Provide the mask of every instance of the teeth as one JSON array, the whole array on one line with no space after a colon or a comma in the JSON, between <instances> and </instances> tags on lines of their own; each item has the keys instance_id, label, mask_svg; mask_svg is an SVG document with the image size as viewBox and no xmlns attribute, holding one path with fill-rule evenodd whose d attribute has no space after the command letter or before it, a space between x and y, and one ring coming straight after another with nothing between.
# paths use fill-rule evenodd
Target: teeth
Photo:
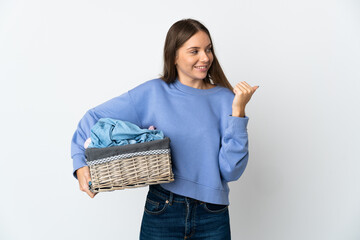
<instances>
[{"instance_id":1,"label":"teeth","mask_svg":"<svg viewBox=\"0 0 360 240\"><path fill-rule=\"evenodd\" d=\"M206 67L194 67L197 68L202 69L206 69Z\"/></svg>"}]
</instances>

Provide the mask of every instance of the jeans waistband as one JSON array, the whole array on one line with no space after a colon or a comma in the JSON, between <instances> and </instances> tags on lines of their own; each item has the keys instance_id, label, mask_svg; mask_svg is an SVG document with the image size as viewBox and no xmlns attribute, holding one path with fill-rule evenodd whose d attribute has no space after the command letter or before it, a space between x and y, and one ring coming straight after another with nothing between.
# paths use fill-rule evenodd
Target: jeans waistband
<instances>
[{"instance_id":1,"label":"jeans waistband","mask_svg":"<svg viewBox=\"0 0 360 240\"><path fill-rule=\"evenodd\" d=\"M188 197L187 197L173 193L172 192L167 190L160 186L160 184L157 184L153 185L149 185L149 191L152 192L165 200L169 200L171 205L172 202L188 203L192 203L199 202L197 203L202 203L204 202Z\"/></svg>"}]
</instances>

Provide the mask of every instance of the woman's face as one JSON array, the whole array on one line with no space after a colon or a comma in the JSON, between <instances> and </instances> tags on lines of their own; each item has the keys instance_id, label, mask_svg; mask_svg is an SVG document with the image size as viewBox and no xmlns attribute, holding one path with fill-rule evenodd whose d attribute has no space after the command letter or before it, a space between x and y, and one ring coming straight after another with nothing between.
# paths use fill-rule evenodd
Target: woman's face
<instances>
[{"instance_id":1,"label":"woman's face","mask_svg":"<svg viewBox=\"0 0 360 240\"><path fill-rule=\"evenodd\" d=\"M204 31L200 31L195 34L182 45L177 51L175 63L178 73L179 79L187 81L199 80L203 80L207 75L207 73L212 63L213 59L212 48L211 43L209 37Z\"/></svg>"}]
</instances>

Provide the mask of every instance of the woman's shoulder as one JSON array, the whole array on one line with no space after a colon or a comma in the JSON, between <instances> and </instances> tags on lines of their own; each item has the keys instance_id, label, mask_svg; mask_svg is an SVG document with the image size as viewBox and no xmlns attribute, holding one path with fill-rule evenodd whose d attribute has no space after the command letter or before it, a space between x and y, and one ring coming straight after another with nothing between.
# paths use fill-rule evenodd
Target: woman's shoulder
<instances>
[{"instance_id":1,"label":"woman's shoulder","mask_svg":"<svg viewBox=\"0 0 360 240\"><path fill-rule=\"evenodd\" d=\"M167 83L163 80L160 78L154 78L149 80L148 80L142 84L148 85L146 86L150 87L158 87L167 85Z\"/></svg>"},{"instance_id":2,"label":"woman's shoulder","mask_svg":"<svg viewBox=\"0 0 360 240\"><path fill-rule=\"evenodd\" d=\"M151 87L155 87L160 86L166 84L166 82L159 78L154 78L152 79L146 80L146 81L138 85L136 88L140 87L142 88Z\"/></svg>"},{"instance_id":3,"label":"woman's shoulder","mask_svg":"<svg viewBox=\"0 0 360 240\"><path fill-rule=\"evenodd\" d=\"M161 79L159 78L152 78L154 79L147 80L144 82L138 85L129 91L130 92L140 94L150 93L159 90L159 88L163 88L167 83Z\"/></svg>"}]
</instances>

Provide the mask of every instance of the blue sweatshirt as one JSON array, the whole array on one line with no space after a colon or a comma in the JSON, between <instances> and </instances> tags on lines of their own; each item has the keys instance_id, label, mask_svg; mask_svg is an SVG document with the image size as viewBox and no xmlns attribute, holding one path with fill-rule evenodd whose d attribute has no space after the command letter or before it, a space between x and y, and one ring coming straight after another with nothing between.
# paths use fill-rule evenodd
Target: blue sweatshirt
<instances>
[{"instance_id":1,"label":"blue sweatshirt","mask_svg":"<svg viewBox=\"0 0 360 240\"><path fill-rule=\"evenodd\" d=\"M206 202L217 204L229 204L229 191L228 182L237 180L245 170L249 158L247 126L249 118L232 116L232 103L235 95L227 88L218 85L210 89L198 89L182 84L177 78L174 83L168 84L160 79L153 79L145 82L117 97L111 99L87 111L79 123L71 141L71 154L73 161L73 173L76 178L76 170L86 165L85 157L83 144L90 135L91 127L101 118L106 117L131 122L142 128L147 128L152 125L163 132L165 136L170 138L170 143L173 171L175 180L170 183L161 184L162 187L174 193Z\"/></svg>"}]
</instances>

